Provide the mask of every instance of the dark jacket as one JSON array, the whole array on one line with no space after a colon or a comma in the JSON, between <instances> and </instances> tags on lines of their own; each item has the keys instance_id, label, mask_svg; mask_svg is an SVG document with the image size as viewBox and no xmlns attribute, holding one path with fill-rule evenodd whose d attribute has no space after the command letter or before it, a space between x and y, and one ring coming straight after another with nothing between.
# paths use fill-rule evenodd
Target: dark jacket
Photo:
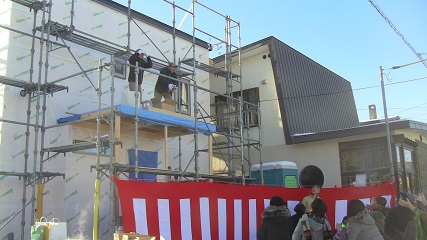
<instances>
[{"instance_id":1,"label":"dark jacket","mask_svg":"<svg viewBox=\"0 0 427 240\"><path fill-rule=\"evenodd\" d=\"M291 222L291 230L290 234L292 235L298 223L300 218L301 218L304 213L296 213L296 214L291 216L290 218Z\"/></svg>"},{"instance_id":2,"label":"dark jacket","mask_svg":"<svg viewBox=\"0 0 427 240\"><path fill-rule=\"evenodd\" d=\"M290 213L289 209L285 206L268 206L262 214L262 221L257 233L257 240L278 240L289 239L290 235Z\"/></svg>"},{"instance_id":3,"label":"dark jacket","mask_svg":"<svg viewBox=\"0 0 427 240\"><path fill-rule=\"evenodd\" d=\"M384 231L389 238L393 240L410 240L415 239L415 232L416 232L413 219L414 215L412 211L407 208L398 205L392 209L389 213L385 220Z\"/></svg>"},{"instance_id":4,"label":"dark jacket","mask_svg":"<svg viewBox=\"0 0 427 240\"><path fill-rule=\"evenodd\" d=\"M380 231L380 232L384 232L384 227L385 219L388 215L388 214L391 210L390 208L379 205L376 205L372 211L370 213L371 217L374 219L375 223L375 224Z\"/></svg>"},{"instance_id":5,"label":"dark jacket","mask_svg":"<svg viewBox=\"0 0 427 240\"><path fill-rule=\"evenodd\" d=\"M138 67L147 68L151 68L152 66L152 62L151 57L148 56L146 59L142 59L138 57L139 55L138 53L134 53L128 60L130 65L136 66L135 65L138 61ZM130 69L128 77L128 82L135 82L135 77L136 79L135 72L135 67L130 67ZM138 79L138 84L142 84L144 72L145 71L141 69L139 70Z\"/></svg>"},{"instance_id":6,"label":"dark jacket","mask_svg":"<svg viewBox=\"0 0 427 240\"><path fill-rule=\"evenodd\" d=\"M169 78L164 77L160 75L159 76L155 86L155 90L160 93L164 93L169 92L169 90L168 85L171 83L175 85L177 85L177 81L175 81ZM160 70L160 74L168 76L173 78L177 78L177 74L170 71L168 67L165 67Z\"/></svg>"}]
</instances>

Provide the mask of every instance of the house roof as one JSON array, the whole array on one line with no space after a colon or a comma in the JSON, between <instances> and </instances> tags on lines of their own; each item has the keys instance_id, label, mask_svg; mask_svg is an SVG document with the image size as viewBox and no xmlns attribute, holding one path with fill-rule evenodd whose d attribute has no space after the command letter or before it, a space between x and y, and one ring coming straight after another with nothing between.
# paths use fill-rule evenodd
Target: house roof
<instances>
[{"instance_id":1,"label":"house roof","mask_svg":"<svg viewBox=\"0 0 427 240\"><path fill-rule=\"evenodd\" d=\"M158 28L167 32L171 34L173 34L173 27L134 10L131 10L131 14L133 18L141 21L154 27ZM128 15L128 7L111 0L92 0L94 1L105 6L127 15ZM175 29L175 35L191 42L193 41L193 36L177 29ZM195 38L195 44L205 48L209 50L209 44L206 42L198 38Z\"/></svg>"},{"instance_id":2,"label":"house roof","mask_svg":"<svg viewBox=\"0 0 427 240\"><path fill-rule=\"evenodd\" d=\"M282 42L271 36L245 46L241 50L242 58L258 53L258 50L268 48L275 81L285 140L287 145L345 137L357 135L384 132L386 127L382 121L363 123L359 122L352 89L350 82L314 61L308 57ZM407 129L418 130L427 130L427 124L408 120L394 120L389 122L391 130ZM224 59L223 55L213 59L214 64L220 63ZM237 56L237 52L233 52L232 56Z\"/></svg>"},{"instance_id":3,"label":"house roof","mask_svg":"<svg viewBox=\"0 0 427 240\"><path fill-rule=\"evenodd\" d=\"M354 99L350 82L331 71L294 49L277 39L271 36L244 47L241 50L242 55L248 54L263 46L268 46L278 99L285 140L287 145L295 143L294 136L303 133L312 133L332 131L356 127L359 123ZM220 57L213 60L214 62L223 58Z\"/></svg>"},{"instance_id":4,"label":"house roof","mask_svg":"<svg viewBox=\"0 0 427 240\"><path fill-rule=\"evenodd\" d=\"M315 133L297 134L291 137L294 144L325 140L359 135L385 132L386 130L385 121L380 121L382 122L371 124L366 125L362 125L355 127L351 128L334 130L323 132ZM389 122L389 126L391 131L400 130L406 130L410 131L423 132L427 133L427 124L425 123L409 120L397 120Z\"/></svg>"}]
</instances>

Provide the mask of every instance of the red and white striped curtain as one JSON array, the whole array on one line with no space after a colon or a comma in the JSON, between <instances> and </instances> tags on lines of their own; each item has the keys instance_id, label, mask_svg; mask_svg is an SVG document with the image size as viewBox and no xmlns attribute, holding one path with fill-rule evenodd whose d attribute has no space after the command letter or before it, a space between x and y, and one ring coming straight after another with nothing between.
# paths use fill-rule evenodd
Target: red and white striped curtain
<instances>
[{"instance_id":1,"label":"red and white striped curtain","mask_svg":"<svg viewBox=\"0 0 427 240\"><path fill-rule=\"evenodd\" d=\"M247 186L202 182L172 182L166 183L156 182L152 183L115 179L118 189L125 232L135 232L146 235L161 236L167 240L231 239L240 240L246 239L255 240L257 229L261 222L261 213L269 204L269 199L273 196L281 196L288 204L289 209L293 212L293 208L305 196L310 194L311 189L291 189L275 187L257 186ZM378 196L385 196L393 204L395 200L395 186L388 183L377 186L336 188L322 188L320 196L326 203L328 207L327 215L331 222L339 223L346 214L347 201L353 199L360 199L366 203L370 203L370 198Z\"/></svg>"}]
</instances>

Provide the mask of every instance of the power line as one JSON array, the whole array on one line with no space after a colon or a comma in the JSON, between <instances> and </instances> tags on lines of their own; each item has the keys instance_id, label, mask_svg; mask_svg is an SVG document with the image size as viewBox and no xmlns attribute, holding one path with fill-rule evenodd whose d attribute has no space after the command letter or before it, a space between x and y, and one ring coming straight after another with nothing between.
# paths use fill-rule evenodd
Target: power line
<instances>
[{"instance_id":1,"label":"power line","mask_svg":"<svg viewBox=\"0 0 427 240\"><path fill-rule=\"evenodd\" d=\"M371 4L384 19L390 26L395 32L396 34L400 36L400 37L404 42L420 60L423 60L420 53L417 52L414 48L400 32L394 24L387 18L383 12L373 1L374 0L368 0ZM422 62L425 67L427 68L427 64L426 62Z\"/></svg>"},{"instance_id":2,"label":"power line","mask_svg":"<svg viewBox=\"0 0 427 240\"><path fill-rule=\"evenodd\" d=\"M415 117L423 116L427 115L427 113L423 113L421 114L411 115L407 117L401 118L404 119L408 119L408 120Z\"/></svg>"},{"instance_id":3,"label":"power line","mask_svg":"<svg viewBox=\"0 0 427 240\"><path fill-rule=\"evenodd\" d=\"M280 98L281 101L282 100L289 100L305 98L316 97L338 94L363 90L374 88L378 88L382 86L379 85L374 85L376 86L371 86L365 87L349 90L339 91L326 93L307 95L288 97ZM386 84L384 85L387 86L400 84L427 79L427 77L420 77L422 78L418 78L400 81ZM387 108L390 109L402 109L404 110L391 114L394 115L403 112L418 108L423 105L426 105L427 103L423 103L414 107L406 108ZM262 102L266 102L279 101L279 97L275 99L270 99L258 101L261 103ZM413 115L405 118L417 117L418 116L427 115L427 113L425 114ZM368 109L356 109L357 111L366 110Z\"/></svg>"},{"instance_id":4,"label":"power line","mask_svg":"<svg viewBox=\"0 0 427 240\"><path fill-rule=\"evenodd\" d=\"M405 109L401 111L394 113L394 115L396 115L400 113L414 109L427 104L427 103L424 103L410 108Z\"/></svg>"},{"instance_id":5,"label":"power line","mask_svg":"<svg viewBox=\"0 0 427 240\"><path fill-rule=\"evenodd\" d=\"M389 110L405 110L409 108L406 107L388 107ZM416 106L411 108L416 109L427 109L427 105L426 107L420 107L420 105ZM355 110L360 111L367 111L370 109L368 108L358 108ZM381 107L377 107L377 109L382 109ZM420 104L423 105L427 104L427 103L422 103L424 104Z\"/></svg>"},{"instance_id":6,"label":"power line","mask_svg":"<svg viewBox=\"0 0 427 240\"><path fill-rule=\"evenodd\" d=\"M317 97L331 95L357 91L362 90L381 87L380 85L373 85L375 86L371 86L354 89L348 90L340 91L325 93L315 94L309 95L305 95L288 97L280 98L282 100L289 100L305 98L313 97ZM396 82L385 84L385 86L400 84L405 83L427 79L427 77L423 77L419 78L407 80ZM279 99L277 97L276 99L271 99L263 100L259 101L261 102L278 101Z\"/></svg>"},{"instance_id":7,"label":"power line","mask_svg":"<svg viewBox=\"0 0 427 240\"><path fill-rule=\"evenodd\" d=\"M427 109L427 107L421 107L419 106L426 105L427 103L424 103L413 107L407 108L388 108L389 110L394 109L402 109L404 110L394 113L393 113L389 115L398 116L397 114L408 111L416 109ZM417 112L419 113L413 113L407 116L400 116L399 114L400 119L407 119L409 120L414 118L415 117L423 116L427 115L427 113L421 113ZM355 110L359 111L369 111L369 109L362 109L361 110L360 108ZM382 108L378 108L376 109L380 109Z\"/></svg>"}]
</instances>

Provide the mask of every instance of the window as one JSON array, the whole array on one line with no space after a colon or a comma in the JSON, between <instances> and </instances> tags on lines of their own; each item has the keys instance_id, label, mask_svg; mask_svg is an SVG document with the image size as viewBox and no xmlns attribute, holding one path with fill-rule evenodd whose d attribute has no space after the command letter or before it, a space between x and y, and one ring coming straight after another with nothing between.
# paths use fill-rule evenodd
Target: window
<instances>
[{"instance_id":1,"label":"window","mask_svg":"<svg viewBox=\"0 0 427 240\"><path fill-rule=\"evenodd\" d=\"M396 144L396 155L398 174L399 187L400 191L414 191L414 185L417 180L416 178L415 163L413 155L413 149L408 144L402 143L398 143L400 144Z\"/></svg>"},{"instance_id":2,"label":"window","mask_svg":"<svg viewBox=\"0 0 427 240\"><path fill-rule=\"evenodd\" d=\"M339 143L339 149L341 170L342 182L343 185L351 184L354 176L358 174L367 174L369 180L371 184L381 183L385 180L389 179L391 166L389 160L387 146L387 142L385 137L346 142ZM419 191L419 180L416 155L414 154L417 144L411 140L404 137L404 135L394 135L393 138L395 145L392 151L394 163L394 170L398 172L393 173L397 181L399 190L415 192Z\"/></svg>"},{"instance_id":3,"label":"window","mask_svg":"<svg viewBox=\"0 0 427 240\"><path fill-rule=\"evenodd\" d=\"M388 161L388 156L386 140L385 138L375 138L373 139L369 139L339 143L339 150L342 181L342 185L351 185L356 179L356 174L366 174L370 183L373 184L381 183L390 177L390 165Z\"/></svg>"},{"instance_id":4,"label":"window","mask_svg":"<svg viewBox=\"0 0 427 240\"><path fill-rule=\"evenodd\" d=\"M233 92L233 98L237 99L230 99L224 96L215 96L215 110L217 115L215 120L217 125L220 127L228 127L232 125L238 128L239 124L240 115L239 110L240 108L238 100L237 100L240 96L240 91L236 91L238 92ZM259 92L259 88L250 88L242 91L242 97L243 105L242 103L243 126L246 127L254 127L258 126L258 114Z\"/></svg>"},{"instance_id":5,"label":"window","mask_svg":"<svg viewBox=\"0 0 427 240\"><path fill-rule=\"evenodd\" d=\"M122 59L118 58L116 58L116 62L114 70L114 77L120 78L122 79L126 79L126 64L125 66L126 61Z\"/></svg>"},{"instance_id":6,"label":"window","mask_svg":"<svg viewBox=\"0 0 427 240\"><path fill-rule=\"evenodd\" d=\"M187 82L185 83L180 82L178 88L178 90L175 96L178 100L178 112L184 114L191 115L191 108L190 103L191 105L190 96L190 85L187 84L191 83L187 80L185 79L179 79Z\"/></svg>"}]
</instances>

